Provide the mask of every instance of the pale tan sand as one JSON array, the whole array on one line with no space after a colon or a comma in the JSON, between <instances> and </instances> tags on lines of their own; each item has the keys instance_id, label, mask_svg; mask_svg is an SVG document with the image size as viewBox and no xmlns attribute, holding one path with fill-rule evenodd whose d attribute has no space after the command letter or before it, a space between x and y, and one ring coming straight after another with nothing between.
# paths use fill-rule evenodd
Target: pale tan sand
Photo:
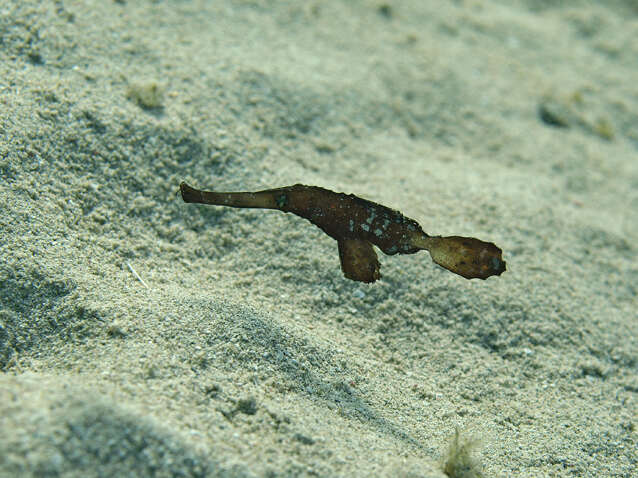
<instances>
[{"instance_id":1,"label":"pale tan sand","mask_svg":"<svg viewBox=\"0 0 638 478\"><path fill-rule=\"evenodd\" d=\"M638 300L638 8L635 2L533 1L375 2L226 1L159 2L157 1L3 2L0 11L0 476L443 476L442 461L455 430L479 440L475 468L486 476L637 477ZM345 280L339 270L336 243L304 220L272 211L229 210L184 204L176 193L181 179L201 188L257 189L303 183L354 193L401 210L433 234L462 234L492 241L503 248L509 271L486 281L467 281L435 266L426 255L381 257L383 280L371 286Z\"/></svg>"}]
</instances>

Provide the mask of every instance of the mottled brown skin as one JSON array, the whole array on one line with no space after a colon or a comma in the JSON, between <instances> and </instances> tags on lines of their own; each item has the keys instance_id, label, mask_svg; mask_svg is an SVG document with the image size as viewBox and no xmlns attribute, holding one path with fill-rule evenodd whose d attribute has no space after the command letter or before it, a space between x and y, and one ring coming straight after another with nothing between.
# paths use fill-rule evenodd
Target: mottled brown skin
<instances>
[{"instance_id":1,"label":"mottled brown skin","mask_svg":"<svg viewBox=\"0 0 638 478\"><path fill-rule=\"evenodd\" d=\"M298 184L292 186L255 192L223 192L201 191L181 182L180 188L183 200L189 203L199 203L242 208L261 208L274 209L292 213L309 220L338 242L341 267L345 277L356 281L373 282L380 278L380 265L373 244L386 254L413 254L423 249L428 250L436 263L468 279L477 278L485 279L492 275L500 275L505 269L505 263L501 257L502 251L493 244L470 238L456 236L444 237L427 235L417 222L404 216L398 211L350 194L338 193L323 188Z\"/></svg>"}]
</instances>

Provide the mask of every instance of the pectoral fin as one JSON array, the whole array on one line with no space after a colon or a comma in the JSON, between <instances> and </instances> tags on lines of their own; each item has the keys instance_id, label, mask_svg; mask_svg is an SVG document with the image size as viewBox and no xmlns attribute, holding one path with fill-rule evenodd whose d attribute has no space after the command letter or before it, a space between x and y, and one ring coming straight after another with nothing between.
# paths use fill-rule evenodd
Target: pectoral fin
<instances>
[{"instance_id":1,"label":"pectoral fin","mask_svg":"<svg viewBox=\"0 0 638 478\"><path fill-rule=\"evenodd\" d=\"M381 277L380 272L380 264L377 258L377 255L371 243L364 240L348 239L342 239L338 241L339 254L343 273L346 278L357 281L368 283L374 282Z\"/></svg>"}]
</instances>

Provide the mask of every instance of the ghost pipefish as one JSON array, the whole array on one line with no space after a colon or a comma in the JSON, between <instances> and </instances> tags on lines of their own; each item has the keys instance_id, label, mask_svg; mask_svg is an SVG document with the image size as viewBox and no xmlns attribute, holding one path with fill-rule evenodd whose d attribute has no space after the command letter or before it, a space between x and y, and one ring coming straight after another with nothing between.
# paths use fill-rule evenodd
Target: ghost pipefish
<instances>
[{"instance_id":1,"label":"ghost pipefish","mask_svg":"<svg viewBox=\"0 0 638 478\"><path fill-rule=\"evenodd\" d=\"M371 283L380 278L380 265L373 244L387 255L416 253L420 250L427 250L435 263L467 279L477 278L486 279L493 275L499 275L506 270L506 263L502 259L502 250L494 244L470 237L450 236L444 237L427 235L416 221L406 217L398 211L351 194L337 193L320 187L297 184L292 186L253 192L218 192L198 190L183 182L179 185L184 202L243 208L259 208L272 209L294 214L308 220L337 241L341 266L344 276L350 280Z\"/></svg>"}]
</instances>

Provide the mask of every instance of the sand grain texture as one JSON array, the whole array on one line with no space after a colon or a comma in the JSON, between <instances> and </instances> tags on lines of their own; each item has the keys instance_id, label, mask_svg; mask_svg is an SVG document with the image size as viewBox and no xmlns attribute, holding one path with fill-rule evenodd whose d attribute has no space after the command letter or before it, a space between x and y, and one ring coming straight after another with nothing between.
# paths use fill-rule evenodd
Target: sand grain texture
<instances>
[{"instance_id":1,"label":"sand grain texture","mask_svg":"<svg viewBox=\"0 0 638 478\"><path fill-rule=\"evenodd\" d=\"M638 276L638 9L634 1L590 2L499 1L405 2L191 1L38 2L8 1L0 10L0 476L368 476L443 477L444 456L456 429L477 439L475 476L636 476L638 396L637 292ZM400 210L432 234L474 236L501 246L509 270L497 279L467 281L435 266L426 255L380 257L382 280L371 287L342 278L335 242L302 219L274 211L235 210L184 204L176 193L181 180L205 189L254 190L303 183L356 194Z\"/></svg>"}]
</instances>

